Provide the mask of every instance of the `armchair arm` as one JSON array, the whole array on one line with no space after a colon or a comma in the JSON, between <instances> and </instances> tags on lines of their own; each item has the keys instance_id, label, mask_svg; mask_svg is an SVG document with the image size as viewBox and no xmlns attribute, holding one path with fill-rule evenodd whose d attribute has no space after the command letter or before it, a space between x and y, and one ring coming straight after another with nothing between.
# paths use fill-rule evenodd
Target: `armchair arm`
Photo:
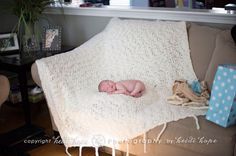
<instances>
[{"instance_id":1,"label":"armchair arm","mask_svg":"<svg viewBox=\"0 0 236 156\"><path fill-rule=\"evenodd\" d=\"M0 75L0 105L5 102L8 97L10 89L10 86L8 78L6 76Z\"/></svg>"},{"instance_id":2,"label":"armchair arm","mask_svg":"<svg viewBox=\"0 0 236 156\"><path fill-rule=\"evenodd\" d=\"M31 72L32 78L37 85L41 87L41 81L39 77L38 72L37 66L34 62L31 67Z\"/></svg>"}]
</instances>

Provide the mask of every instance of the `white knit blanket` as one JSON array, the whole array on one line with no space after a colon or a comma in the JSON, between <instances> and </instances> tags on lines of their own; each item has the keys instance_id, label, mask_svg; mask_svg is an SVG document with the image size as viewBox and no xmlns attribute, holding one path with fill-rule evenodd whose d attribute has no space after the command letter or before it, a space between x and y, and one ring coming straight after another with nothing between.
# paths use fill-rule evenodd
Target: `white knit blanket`
<instances>
[{"instance_id":1,"label":"white knit blanket","mask_svg":"<svg viewBox=\"0 0 236 156\"><path fill-rule=\"evenodd\" d=\"M47 99L48 105L66 147L79 146L100 146L112 143L105 140L111 139L120 140L130 139L144 133L154 127L167 122L179 120L189 116L206 114L204 110L194 110L171 105L167 104L166 98L172 94L171 91L174 80L183 78L191 81L196 79L192 66L189 50L186 28L186 24L182 22L149 21L137 20L122 20L114 17L103 31L79 47L70 52L53 56L36 61L43 89ZM97 88L100 80L110 79L116 81L128 79L138 79L144 82L147 89L145 94L140 99L118 94L110 95L98 92ZM98 140L97 136L101 136L103 140Z\"/></svg>"}]
</instances>

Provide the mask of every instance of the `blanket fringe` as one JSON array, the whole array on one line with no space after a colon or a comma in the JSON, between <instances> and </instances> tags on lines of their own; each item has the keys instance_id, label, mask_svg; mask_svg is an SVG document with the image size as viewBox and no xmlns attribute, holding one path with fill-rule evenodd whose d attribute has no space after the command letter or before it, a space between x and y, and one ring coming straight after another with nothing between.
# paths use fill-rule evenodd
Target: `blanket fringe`
<instances>
[{"instance_id":1,"label":"blanket fringe","mask_svg":"<svg viewBox=\"0 0 236 156\"><path fill-rule=\"evenodd\" d=\"M69 153L68 148L69 147L66 147L65 151L67 155L68 156L73 156Z\"/></svg>"},{"instance_id":2,"label":"blanket fringe","mask_svg":"<svg viewBox=\"0 0 236 156\"><path fill-rule=\"evenodd\" d=\"M195 120L197 130L201 129L200 128L199 122L197 117L194 115L192 116Z\"/></svg>"},{"instance_id":3,"label":"blanket fringe","mask_svg":"<svg viewBox=\"0 0 236 156\"><path fill-rule=\"evenodd\" d=\"M126 149L127 152L126 153L126 156L129 156L129 142L127 140Z\"/></svg>"},{"instance_id":4,"label":"blanket fringe","mask_svg":"<svg viewBox=\"0 0 236 156\"><path fill-rule=\"evenodd\" d=\"M144 139L144 153L147 153L147 134L146 133L148 132L144 132L143 141Z\"/></svg>"},{"instance_id":5,"label":"blanket fringe","mask_svg":"<svg viewBox=\"0 0 236 156\"><path fill-rule=\"evenodd\" d=\"M160 132L157 137L157 141L159 141L161 136L164 132L167 126L167 123L164 123L162 130Z\"/></svg>"},{"instance_id":6,"label":"blanket fringe","mask_svg":"<svg viewBox=\"0 0 236 156\"><path fill-rule=\"evenodd\" d=\"M79 156L82 156L82 150L83 146L80 146L79 149Z\"/></svg>"},{"instance_id":7,"label":"blanket fringe","mask_svg":"<svg viewBox=\"0 0 236 156\"><path fill-rule=\"evenodd\" d=\"M99 156L98 148L100 147L95 147L95 156Z\"/></svg>"},{"instance_id":8,"label":"blanket fringe","mask_svg":"<svg viewBox=\"0 0 236 156\"><path fill-rule=\"evenodd\" d=\"M115 150L115 145L113 143L112 152L112 156L115 156L116 155Z\"/></svg>"}]
</instances>

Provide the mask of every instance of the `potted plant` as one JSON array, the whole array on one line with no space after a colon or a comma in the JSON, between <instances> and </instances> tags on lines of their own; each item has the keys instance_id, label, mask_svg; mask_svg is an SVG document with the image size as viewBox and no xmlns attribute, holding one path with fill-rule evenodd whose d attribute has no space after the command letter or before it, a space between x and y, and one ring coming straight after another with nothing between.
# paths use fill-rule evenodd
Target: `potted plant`
<instances>
[{"instance_id":1,"label":"potted plant","mask_svg":"<svg viewBox=\"0 0 236 156\"><path fill-rule=\"evenodd\" d=\"M13 31L17 32L20 39L21 48L23 48L23 51L35 51L39 50L39 46L40 40L41 37L39 32L39 28L37 28L36 24L42 16L43 11L44 11L47 6L53 3L55 3L55 0L13 0L4 4L8 4L7 8L10 9L11 13L17 16L19 18L18 19L17 23L13 29ZM61 0L57 0L57 2L60 2L61 5Z\"/></svg>"}]
</instances>

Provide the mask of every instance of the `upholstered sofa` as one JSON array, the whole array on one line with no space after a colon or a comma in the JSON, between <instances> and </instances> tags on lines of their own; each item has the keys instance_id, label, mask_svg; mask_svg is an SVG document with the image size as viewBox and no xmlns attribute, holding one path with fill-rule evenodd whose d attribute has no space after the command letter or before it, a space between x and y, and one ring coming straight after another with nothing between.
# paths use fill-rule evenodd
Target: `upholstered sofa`
<instances>
[{"instance_id":1,"label":"upholstered sofa","mask_svg":"<svg viewBox=\"0 0 236 156\"><path fill-rule=\"evenodd\" d=\"M184 155L193 156L236 156L236 126L232 126L228 128L221 127L205 119L205 116L199 116L200 131L196 129L194 118L188 118L173 122L168 123L168 127L161 137L161 140L165 140L164 143L151 143L147 145L147 153L144 153L144 145L141 143L134 143L129 146L129 150L130 154L141 156L147 155L148 156L173 156L171 155L180 156ZM217 66L220 64L227 63L236 64L236 45L231 37L230 30L224 30L207 26L202 26L191 23L188 27L188 32L191 57L194 69L198 79L207 81L209 88L211 88ZM162 125L154 128L147 133L147 138L153 139L157 137L162 128ZM34 81L40 86L40 80L37 72L37 67L34 63L31 70ZM126 144L121 144L118 152L117 153L122 155L122 151L126 151ZM107 148L103 148L101 149L107 152L111 152L111 149ZM144 138L141 135L134 139ZM56 130L56 126L52 122L54 130Z\"/></svg>"}]
</instances>

